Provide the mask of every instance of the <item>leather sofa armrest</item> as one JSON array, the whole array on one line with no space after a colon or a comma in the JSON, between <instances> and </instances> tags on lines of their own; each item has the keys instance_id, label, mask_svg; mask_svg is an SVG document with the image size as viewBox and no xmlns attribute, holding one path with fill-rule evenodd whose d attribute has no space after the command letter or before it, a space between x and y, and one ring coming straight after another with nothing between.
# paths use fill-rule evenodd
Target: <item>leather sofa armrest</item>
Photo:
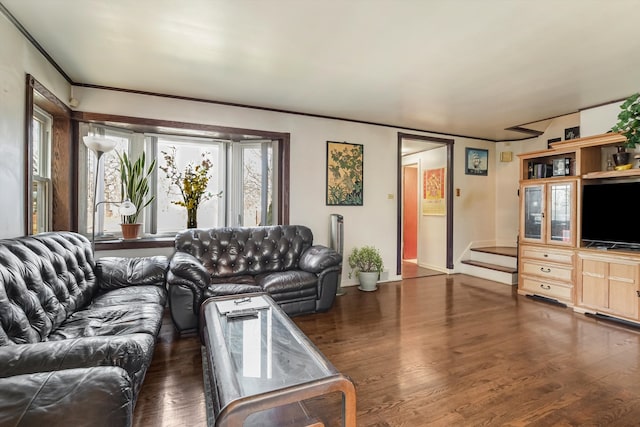
<instances>
[{"instance_id":1,"label":"leather sofa armrest","mask_svg":"<svg viewBox=\"0 0 640 427\"><path fill-rule=\"evenodd\" d=\"M185 285L191 287L195 284L199 289L204 289L209 285L210 279L210 274L203 264L196 257L184 252L176 252L172 257L169 264L169 269L166 282L170 285Z\"/></svg>"},{"instance_id":2,"label":"leather sofa armrest","mask_svg":"<svg viewBox=\"0 0 640 427\"><path fill-rule=\"evenodd\" d=\"M40 372L50 372L63 369L82 368L100 366L118 366L124 368L129 374L133 375L150 364L155 343L154 337L147 334L128 334L130 335L87 337L62 340L4 346L0 347L0 379L16 375Z\"/></svg>"},{"instance_id":3,"label":"leather sofa armrest","mask_svg":"<svg viewBox=\"0 0 640 427\"><path fill-rule=\"evenodd\" d=\"M317 274L328 268L341 265L342 261L342 255L333 249L322 245L315 245L310 247L305 251L302 254L299 261L299 268L305 271Z\"/></svg>"},{"instance_id":4,"label":"leather sofa armrest","mask_svg":"<svg viewBox=\"0 0 640 427\"><path fill-rule=\"evenodd\" d=\"M13 376L0 379L0 425L5 426L94 426L104 427L111 426L132 426L134 397L130 378L124 370L118 367L93 367Z\"/></svg>"},{"instance_id":5,"label":"leather sofa armrest","mask_svg":"<svg viewBox=\"0 0 640 427\"><path fill-rule=\"evenodd\" d=\"M96 260L96 272L100 289L104 290L108 290L137 285L157 285L164 286L168 264L167 256L152 256L150 257L136 257L132 258L116 257L104 257Z\"/></svg>"}]
</instances>

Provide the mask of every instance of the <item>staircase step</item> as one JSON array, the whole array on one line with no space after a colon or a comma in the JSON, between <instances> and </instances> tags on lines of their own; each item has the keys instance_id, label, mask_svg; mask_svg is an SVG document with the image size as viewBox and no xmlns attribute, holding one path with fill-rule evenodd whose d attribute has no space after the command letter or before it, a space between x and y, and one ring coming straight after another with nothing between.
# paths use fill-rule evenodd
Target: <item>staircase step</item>
<instances>
[{"instance_id":1,"label":"staircase step","mask_svg":"<svg viewBox=\"0 0 640 427\"><path fill-rule=\"evenodd\" d=\"M462 260L461 263L475 266L498 271L515 274L517 273L517 268L506 267L500 265L471 260Z\"/></svg>"},{"instance_id":2,"label":"staircase step","mask_svg":"<svg viewBox=\"0 0 640 427\"><path fill-rule=\"evenodd\" d=\"M471 252L472 251L487 253L500 255L517 258L517 248L508 246L493 246L491 247L485 247L471 248Z\"/></svg>"}]
</instances>

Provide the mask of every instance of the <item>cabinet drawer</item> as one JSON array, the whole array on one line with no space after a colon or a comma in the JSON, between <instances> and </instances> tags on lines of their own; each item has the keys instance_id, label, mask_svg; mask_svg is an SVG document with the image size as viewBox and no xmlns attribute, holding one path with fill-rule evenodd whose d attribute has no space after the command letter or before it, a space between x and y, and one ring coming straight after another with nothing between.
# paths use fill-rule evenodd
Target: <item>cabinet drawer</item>
<instances>
[{"instance_id":1,"label":"cabinet drawer","mask_svg":"<svg viewBox=\"0 0 640 427\"><path fill-rule=\"evenodd\" d=\"M632 284L636 284L638 280L639 264L634 262L612 262L607 259L599 260L584 257L586 258L581 258L581 263L582 275L592 277L613 280Z\"/></svg>"},{"instance_id":2,"label":"cabinet drawer","mask_svg":"<svg viewBox=\"0 0 640 427\"><path fill-rule=\"evenodd\" d=\"M609 268L609 279L632 284L636 284L636 279L638 272L638 266L632 264L610 263Z\"/></svg>"},{"instance_id":3,"label":"cabinet drawer","mask_svg":"<svg viewBox=\"0 0 640 427\"><path fill-rule=\"evenodd\" d=\"M559 251L549 250L545 248L541 248L529 246L523 246L521 253L521 257L526 258L552 262L556 263L567 264L573 264L573 252L567 251Z\"/></svg>"},{"instance_id":4,"label":"cabinet drawer","mask_svg":"<svg viewBox=\"0 0 640 427\"><path fill-rule=\"evenodd\" d=\"M527 260L522 262L522 269L524 274L533 275L555 280L571 282L573 269L571 267L567 267L550 264L540 263Z\"/></svg>"},{"instance_id":5,"label":"cabinet drawer","mask_svg":"<svg viewBox=\"0 0 640 427\"><path fill-rule=\"evenodd\" d=\"M572 301L572 287L570 286L546 281L528 277L522 277L522 289L533 292L533 293L546 296L562 299L568 301Z\"/></svg>"}]
</instances>

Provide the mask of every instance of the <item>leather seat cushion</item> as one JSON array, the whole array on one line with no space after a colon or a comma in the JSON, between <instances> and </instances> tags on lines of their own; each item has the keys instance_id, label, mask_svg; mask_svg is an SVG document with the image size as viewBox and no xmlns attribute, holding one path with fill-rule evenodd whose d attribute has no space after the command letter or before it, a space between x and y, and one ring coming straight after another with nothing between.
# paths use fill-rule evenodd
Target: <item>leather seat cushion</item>
<instances>
[{"instance_id":1,"label":"leather seat cushion","mask_svg":"<svg viewBox=\"0 0 640 427\"><path fill-rule=\"evenodd\" d=\"M263 291L261 287L257 285L246 284L224 283L220 283L218 284L212 284L207 287L204 292L204 297L205 299L210 297L232 295L247 293L255 293Z\"/></svg>"},{"instance_id":2,"label":"leather seat cushion","mask_svg":"<svg viewBox=\"0 0 640 427\"><path fill-rule=\"evenodd\" d=\"M94 307L89 310L82 310L75 313L65 320L61 326L49 336L50 341L57 340L82 337L96 336L119 335L138 333L146 333L157 337L162 321L164 307L155 304L141 305L122 304L108 307Z\"/></svg>"},{"instance_id":3,"label":"leather seat cushion","mask_svg":"<svg viewBox=\"0 0 640 427\"><path fill-rule=\"evenodd\" d=\"M273 295L283 293L294 293L308 295L316 295L317 281L317 277L315 274L299 270L288 271L273 273L261 276L259 284L266 291Z\"/></svg>"},{"instance_id":4,"label":"leather seat cushion","mask_svg":"<svg viewBox=\"0 0 640 427\"><path fill-rule=\"evenodd\" d=\"M92 302L91 307L106 307L115 305L130 304L145 304L154 303L164 307L166 300L166 292L164 288L153 285L144 285L142 286L131 286L123 288L111 290L96 297Z\"/></svg>"}]
</instances>

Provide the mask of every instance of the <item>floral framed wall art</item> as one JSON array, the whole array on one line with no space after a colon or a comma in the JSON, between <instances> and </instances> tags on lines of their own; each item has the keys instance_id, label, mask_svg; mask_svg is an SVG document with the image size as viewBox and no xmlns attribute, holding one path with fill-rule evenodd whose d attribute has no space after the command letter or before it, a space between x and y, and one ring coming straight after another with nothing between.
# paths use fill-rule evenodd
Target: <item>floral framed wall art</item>
<instances>
[{"instance_id":1,"label":"floral framed wall art","mask_svg":"<svg viewBox=\"0 0 640 427\"><path fill-rule=\"evenodd\" d=\"M488 150L484 149L479 149L466 147L465 150L465 175L471 175L488 176Z\"/></svg>"},{"instance_id":2,"label":"floral framed wall art","mask_svg":"<svg viewBox=\"0 0 640 427\"><path fill-rule=\"evenodd\" d=\"M363 206L363 145L343 142L337 142L327 141L326 196L326 205L331 206Z\"/></svg>"}]
</instances>

